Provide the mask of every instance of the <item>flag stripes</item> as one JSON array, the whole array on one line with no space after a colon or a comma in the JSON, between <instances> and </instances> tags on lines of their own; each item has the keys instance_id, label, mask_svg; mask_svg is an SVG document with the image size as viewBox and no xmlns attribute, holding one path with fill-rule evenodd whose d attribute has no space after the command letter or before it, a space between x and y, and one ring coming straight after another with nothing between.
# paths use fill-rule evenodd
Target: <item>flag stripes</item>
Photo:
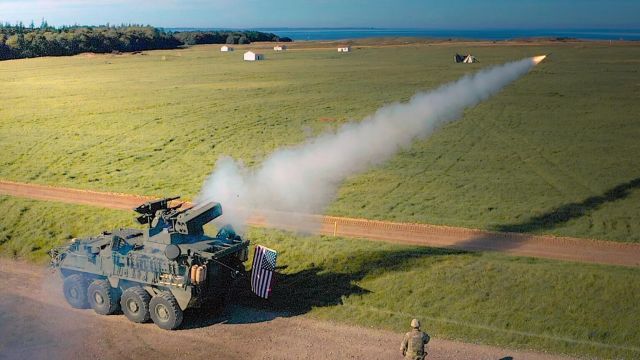
<instances>
[{"instance_id":1,"label":"flag stripes","mask_svg":"<svg viewBox=\"0 0 640 360\"><path fill-rule=\"evenodd\" d=\"M271 292L271 287L276 264L277 252L273 250L257 244L254 255L251 278L251 287L253 292L260 297L267 299Z\"/></svg>"}]
</instances>

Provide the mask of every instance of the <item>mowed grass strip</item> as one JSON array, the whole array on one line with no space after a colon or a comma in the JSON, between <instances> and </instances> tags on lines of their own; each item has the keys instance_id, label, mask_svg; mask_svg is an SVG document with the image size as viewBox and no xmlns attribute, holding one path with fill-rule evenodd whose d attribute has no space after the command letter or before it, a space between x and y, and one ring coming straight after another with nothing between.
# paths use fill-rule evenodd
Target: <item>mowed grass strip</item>
<instances>
[{"instance_id":1,"label":"mowed grass strip","mask_svg":"<svg viewBox=\"0 0 640 360\"><path fill-rule=\"evenodd\" d=\"M506 256L494 253L471 253L460 251L395 245L378 242L319 236L297 236L284 232L251 229L247 236L255 244L262 244L279 250L278 263L280 267L272 299L261 302L245 290L238 301L283 316L303 314L321 319L403 332L412 317L420 318L429 332L436 337L525 349L531 349L589 357L634 359L640 356L640 312L637 305L640 294L640 269L594 265ZM133 226L134 213L82 206L0 197L0 210L4 215L0 221L0 255L46 262L46 251L52 246L64 243L73 237L85 236L116 227Z\"/></svg>"},{"instance_id":2,"label":"mowed grass strip","mask_svg":"<svg viewBox=\"0 0 640 360\"><path fill-rule=\"evenodd\" d=\"M279 147L297 144L316 134L330 130L351 119L361 119L387 103L408 100L415 92L429 90L485 67L543 53L553 53L547 60L490 100L465 112L463 119L441 129L427 140L419 141L384 165L348 179L327 211L334 215L461 226L495 230L542 233L630 242L640 242L640 141L640 119L636 116L640 111L640 45L609 46L595 42L536 46L483 46L444 44L355 49L351 54L339 54L334 49L281 52L266 51L266 61L251 63L241 61L242 51L222 54L217 46L198 46L184 50L154 51L138 55L85 55L0 62L0 97L0 178L21 181L151 195L172 195L178 193L193 198L221 155L230 155L253 167ZM454 52L473 53L482 63L465 65L451 63Z\"/></svg>"}]
</instances>

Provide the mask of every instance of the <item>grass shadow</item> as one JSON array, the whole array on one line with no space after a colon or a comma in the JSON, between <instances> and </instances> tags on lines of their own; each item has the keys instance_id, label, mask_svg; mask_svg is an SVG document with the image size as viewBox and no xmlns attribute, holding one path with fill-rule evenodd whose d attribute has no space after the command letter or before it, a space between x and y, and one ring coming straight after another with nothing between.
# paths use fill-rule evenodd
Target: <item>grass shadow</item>
<instances>
[{"instance_id":1,"label":"grass shadow","mask_svg":"<svg viewBox=\"0 0 640 360\"><path fill-rule=\"evenodd\" d=\"M579 218L598 208L607 203L613 202L627 198L633 190L640 188L640 177L639 177L611 188L600 195L590 197L578 203L569 203L553 209L541 215L533 217L526 221L519 223L499 225L493 229L501 232L530 232L553 229L573 219Z\"/></svg>"},{"instance_id":2,"label":"grass shadow","mask_svg":"<svg viewBox=\"0 0 640 360\"><path fill-rule=\"evenodd\" d=\"M242 324L269 321L279 317L289 317L304 314L316 307L334 306L342 304L344 298L354 295L363 295L370 292L356 284L366 276L410 269L412 262L424 257L443 256L469 253L461 250L420 247L412 247L407 249L370 252L349 259L343 272L332 271L322 266L313 266L294 273L276 273L272 296L267 300L259 298L250 291L249 272L236 285L235 294L222 314L216 315L206 315L196 311L185 314L185 322L182 328L189 328L209 326L217 323ZM329 263L333 259L323 259Z\"/></svg>"},{"instance_id":3,"label":"grass shadow","mask_svg":"<svg viewBox=\"0 0 640 360\"><path fill-rule=\"evenodd\" d=\"M633 190L640 188L640 177L616 186L606 191L600 195L590 197L581 202L568 204L555 208L544 214L529 219L520 223L507 224L494 226L492 229L496 232L473 237L455 246L473 251L503 251L520 247L523 243L527 242L533 235L527 233L549 230L553 229L569 221L586 215L607 203L613 202L627 198L631 194Z\"/></svg>"}]
</instances>

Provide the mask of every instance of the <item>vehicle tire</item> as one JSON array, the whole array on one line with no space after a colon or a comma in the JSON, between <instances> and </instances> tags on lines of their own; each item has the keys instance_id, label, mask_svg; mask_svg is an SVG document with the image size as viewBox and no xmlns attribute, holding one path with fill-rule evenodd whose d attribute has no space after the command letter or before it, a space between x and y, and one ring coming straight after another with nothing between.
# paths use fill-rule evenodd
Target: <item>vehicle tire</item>
<instances>
[{"instance_id":1,"label":"vehicle tire","mask_svg":"<svg viewBox=\"0 0 640 360\"><path fill-rule=\"evenodd\" d=\"M166 330L173 330L179 327L183 319L183 313L178 304L174 296L170 293L165 291L153 296L149 304L150 316L154 323L159 327Z\"/></svg>"},{"instance_id":2,"label":"vehicle tire","mask_svg":"<svg viewBox=\"0 0 640 360\"><path fill-rule=\"evenodd\" d=\"M87 297L90 305L98 315L111 315L118 311L119 307L119 290L112 288L107 280L95 280L89 285Z\"/></svg>"},{"instance_id":3,"label":"vehicle tire","mask_svg":"<svg viewBox=\"0 0 640 360\"><path fill-rule=\"evenodd\" d=\"M148 292L141 287L135 286L127 289L123 292L120 303L123 312L130 321L138 323L143 323L150 320L150 314L149 310L150 302L150 296Z\"/></svg>"},{"instance_id":4,"label":"vehicle tire","mask_svg":"<svg viewBox=\"0 0 640 360\"><path fill-rule=\"evenodd\" d=\"M84 309L88 308L87 293L87 289L86 282L83 276L79 274L74 274L65 278L63 284L63 292L66 300L73 308Z\"/></svg>"}]
</instances>

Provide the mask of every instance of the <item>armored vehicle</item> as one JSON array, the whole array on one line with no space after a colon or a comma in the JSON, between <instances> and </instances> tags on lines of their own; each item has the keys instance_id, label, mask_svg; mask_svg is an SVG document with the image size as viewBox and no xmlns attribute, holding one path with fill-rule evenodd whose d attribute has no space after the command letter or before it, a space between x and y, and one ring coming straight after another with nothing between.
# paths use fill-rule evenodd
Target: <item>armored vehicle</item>
<instances>
[{"instance_id":1,"label":"armored vehicle","mask_svg":"<svg viewBox=\"0 0 640 360\"><path fill-rule=\"evenodd\" d=\"M223 213L220 204L211 202L184 209L181 204L171 206L171 202L179 198L175 197L148 202L134 209L139 215L137 219L139 223L148 225L147 229L120 229L85 238L72 240L69 244L51 250L51 264L63 277L63 292L68 303L75 308L93 308L97 314L110 315L121 310L130 321L142 323L150 319L160 328L173 330L180 326L183 318L183 311L189 308L214 308L222 306L235 277L244 273L244 263L248 257L249 241L241 239L230 226L223 226L214 238L204 234L203 226Z\"/></svg>"}]
</instances>

